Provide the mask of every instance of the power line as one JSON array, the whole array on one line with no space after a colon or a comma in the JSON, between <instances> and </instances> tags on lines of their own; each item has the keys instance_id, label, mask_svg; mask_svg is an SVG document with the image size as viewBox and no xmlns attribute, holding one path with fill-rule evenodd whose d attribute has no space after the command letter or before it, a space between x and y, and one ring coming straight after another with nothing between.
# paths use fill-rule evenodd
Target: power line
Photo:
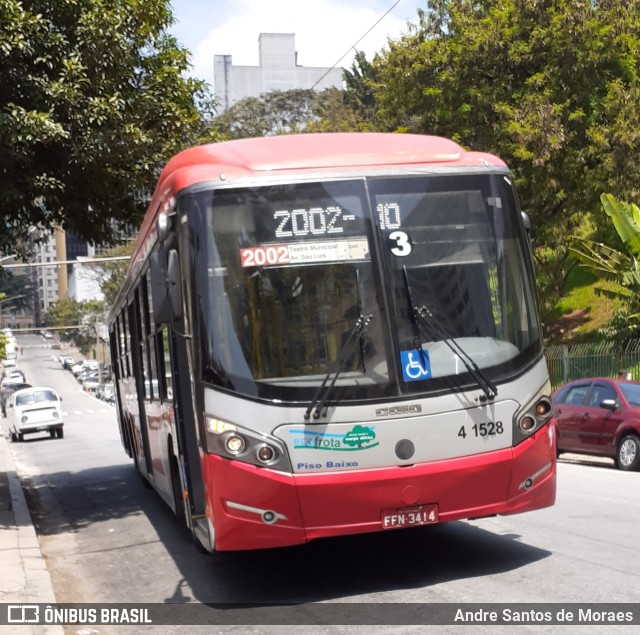
<instances>
[{"instance_id":1,"label":"power line","mask_svg":"<svg viewBox=\"0 0 640 635\"><path fill-rule=\"evenodd\" d=\"M94 258L88 258L81 260L68 260L39 262L32 262L16 263L5 265L1 265L0 267L6 269L27 267L31 268L38 267L51 267L61 265L73 264L82 265L89 265L98 264L102 262L108 262L130 260L131 256L118 256L116 257Z\"/></svg>"},{"instance_id":2,"label":"power line","mask_svg":"<svg viewBox=\"0 0 640 635\"><path fill-rule=\"evenodd\" d=\"M317 85L335 68L346 55L360 43L387 15L401 2L401 0L397 0L373 25L350 47L328 70L314 83L310 90L314 90Z\"/></svg>"}]
</instances>

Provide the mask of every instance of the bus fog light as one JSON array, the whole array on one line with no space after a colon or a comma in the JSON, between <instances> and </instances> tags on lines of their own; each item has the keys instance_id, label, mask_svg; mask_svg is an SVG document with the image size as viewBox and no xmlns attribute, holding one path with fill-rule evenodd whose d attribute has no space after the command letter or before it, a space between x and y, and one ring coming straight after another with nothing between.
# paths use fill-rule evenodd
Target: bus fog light
<instances>
[{"instance_id":1,"label":"bus fog light","mask_svg":"<svg viewBox=\"0 0 640 635\"><path fill-rule=\"evenodd\" d=\"M21 421L23 424L26 423L27 423L28 419L29 418L25 415L26 416L22 416Z\"/></svg>"},{"instance_id":2,"label":"bus fog light","mask_svg":"<svg viewBox=\"0 0 640 635\"><path fill-rule=\"evenodd\" d=\"M259 461L266 464L272 461L275 457L275 452L272 447L267 445L262 445L257 451L256 455Z\"/></svg>"},{"instance_id":3,"label":"bus fog light","mask_svg":"<svg viewBox=\"0 0 640 635\"><path fill-rule=\"evenodd\" d=\"M238 435L233 434L226 439L225 444L226 450L231 454L236 455L240 454L244 449L246 445L244 438Z\"/></svg>"},{"instance_id":4,"label":"bus fog light","mask_svg":"<svg viewBox=\"0 0 640 635\"><path fill-rule=\"evenodd\" d=\"M521 419L519 424L521 429L525 432L531 431L535 426L535 421L532 417L527 415Z\"/></svg>"}]
</instances>

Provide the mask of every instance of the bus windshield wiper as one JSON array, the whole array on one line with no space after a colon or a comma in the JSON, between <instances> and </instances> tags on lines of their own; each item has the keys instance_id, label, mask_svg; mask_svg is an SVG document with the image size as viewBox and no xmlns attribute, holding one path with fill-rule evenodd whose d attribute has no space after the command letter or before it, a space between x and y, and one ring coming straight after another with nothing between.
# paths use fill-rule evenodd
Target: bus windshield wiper
<instances>
[{"instance_id":1,"label":"bus windshield wiper","mask_svg":"<svg viewBox=\"0 0 640 635\"><path fill-rule=\"evenodd\" d=\"M340 349L337 357L335 370L329 370L325 376L320 386L314 395L304 415L305 420L310 419L312 411L314 420L326 416L328 409L326 404L329 395L332 391L338 377L344 370L347 362L360 338L361 333L367 325L368 326L372 319L372 315L360 315ZM327 385L330 378L332 383Z\"/></svg>"},{"instance_id":2,"label":"bus windshield wiper","mask_svg":"<svg viewBox=\"0 0 640 635\"><path fill-rule=\"evenodd\" d=\"M486 376L473 359L460 345L455 339L451 337L439 323L430 311L424 305L415 309L415 314L419 318L426 324L431 327L436 334L451 350L454 354L460 358L467 371L473 376L477 383L483 391L487 400L494 400L498 393L497 388L493 382Z\"/></svg>"},{"instance_id":3,"label":"bus windshield wiper","mask_svg":"<svg viewBox=\"0 0 640 635\"><path fill-rule=\"evenodd\" d=\"M496 385L487 377L472 358L440 323L429 309L424 305L419 307L415 306L412 295L406 266L403 267L404 279L411 309L415 318L419 318L415 322L418 331L422 334L421 323L431 331L431 337L433 334L446 344L456 357L459 357L466 369L475 380L484 393L486 400L494 400L498 393ZM421 341L419 346L422 348Z\"/></svg>"},{"instance_id":4,"label":"bus windshield wiper","mask_svg":"<svg viewBox=\"0 0 640 635\"><path fill-rule=\"evenodd\" d=\"M403 265L403 275L410 311L411 321L414 328L415 340L414 345L422 361L423 365L425 365L426 359L423 340L423 333L417 318L416 308L413 300L411 288L408 276L407 267Z\"/></svg>"}]
</instances>

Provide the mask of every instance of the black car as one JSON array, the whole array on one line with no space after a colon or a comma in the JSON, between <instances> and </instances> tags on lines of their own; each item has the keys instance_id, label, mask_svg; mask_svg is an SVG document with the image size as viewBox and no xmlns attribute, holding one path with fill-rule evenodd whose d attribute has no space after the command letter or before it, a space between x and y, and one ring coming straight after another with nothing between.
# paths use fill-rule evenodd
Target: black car
<instances>
[{"instance_id":1,"label":"black car","mask_svg":"<svg viewBox=\"0 0 640 635\"><path fill-rule=\"evenodd\" d=\"M22 382L5 382L0 389L0 407L2 411L2 415L6 418L6 402L9 396L18 390L25 388L30 388L31 384L26 383Z\"/></svg>"}]
</instances>

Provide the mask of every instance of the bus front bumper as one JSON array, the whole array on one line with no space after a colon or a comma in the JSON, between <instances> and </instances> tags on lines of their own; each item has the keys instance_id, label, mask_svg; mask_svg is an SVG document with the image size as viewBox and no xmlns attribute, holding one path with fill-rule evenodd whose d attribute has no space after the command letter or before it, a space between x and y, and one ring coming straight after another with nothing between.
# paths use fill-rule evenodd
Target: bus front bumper
<instances>
[{"instance_id":1,"label":"bus front bumper","mask_svg":"<svg viewBox=\"0 0 640 635\"><path fill-rule=\"evenodd\" d=\"M337 472L305 474L282 473L211 455L204 455L203 467L210 485L207 495L207 510L215 528L215 548L220 551L271 548L302 544L318 538L382 531L385 516L421 505L436 512L437 522L443 522L530 511L554 505L556 492L556 465L554 425L548 424L527 440L512 448L471 456L408 466Z\"/></svg>"}]
</instances>

